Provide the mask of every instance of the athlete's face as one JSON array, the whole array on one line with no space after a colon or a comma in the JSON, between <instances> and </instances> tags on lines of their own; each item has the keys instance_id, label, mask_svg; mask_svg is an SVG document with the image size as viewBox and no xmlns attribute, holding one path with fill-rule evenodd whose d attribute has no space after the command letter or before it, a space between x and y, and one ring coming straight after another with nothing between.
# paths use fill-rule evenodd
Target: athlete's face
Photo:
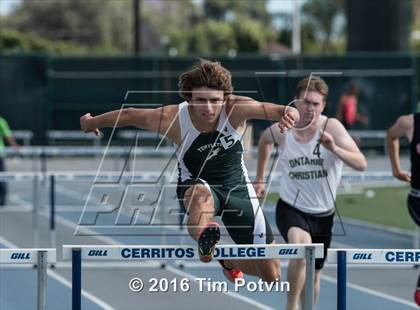
<instances>
[{"instance_id":1,"label":"athlete's face","mask_svg":"<svg viewBox=\"0 0 420 310\"><path fill-rule=\"evenodd\" d=\"M192 90L191 105L193 112L194 116L203 122L210 123L215 122L218 118L220 114L224 101L224 95L223 91L219 90L212 89L207 87L201 87L199 88L195 88Z\"/></svg>"},{"instance_id":2,"label":"athlete's face","mask_svg":"<svg viewBox=\"0 0 420 310\"><path fill-rule=\"evenodd\" d=\"M307 92L301 92L298 99L302 99L296 102L296 106L300 113L301 119L300 121L307 121L313 120L316 122L321 114L325 107L325 101L323 95L315 91L309 91Z\"/></svg>"}]
</instances>

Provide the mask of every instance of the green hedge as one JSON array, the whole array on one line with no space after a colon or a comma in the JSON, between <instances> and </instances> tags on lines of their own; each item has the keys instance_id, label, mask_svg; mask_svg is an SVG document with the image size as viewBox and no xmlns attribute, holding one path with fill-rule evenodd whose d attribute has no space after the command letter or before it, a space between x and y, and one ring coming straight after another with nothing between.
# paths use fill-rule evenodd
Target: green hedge
<instances>
[{"instance_id":1,"label":"green hedge","mask_svg":"<svg viewBox=\"0 0 420 310\"><path fill-rule=\"evenodd\" d=\"M15 53L30 52L56 54L74 54L86 52L85 48L68 42L58 41L52 41L45 39L33 34L24 33L13 30L4 30L0 32L0 50L4 53Z\"/></svg>"}]
</instances>

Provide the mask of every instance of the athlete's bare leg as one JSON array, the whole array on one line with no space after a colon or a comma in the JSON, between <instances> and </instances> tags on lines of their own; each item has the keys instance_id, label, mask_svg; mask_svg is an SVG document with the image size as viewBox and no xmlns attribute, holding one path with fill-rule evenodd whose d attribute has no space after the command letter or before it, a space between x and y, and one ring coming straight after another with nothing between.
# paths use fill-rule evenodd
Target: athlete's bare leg
<instances>
[{"instance_id":1,"label":"athlete's bare leg","mask_svg":"<svg viewBox=\"0 0 420 310\"><path fill-rule=\"evenodd\" d=\"M280 279L280 261L277 259L263 259L259 260L228 260L224 261L224 265L228 268L239 268L243 272L249 275L255 276L260 278L264 281L269 283L281 280Z\"/></svg>"},{"instance_id":2,"label":"athlete's bare leg","mask_svg":"<svg viewBox=\"0 0 420 310\"><path fill-rule=\"evenodd\" d=\"M189 213L187 225L190 235L197 241L202 230L207 224L213 220L215 208L214 207L214 201L210 191L204 184L197 184L187 189L185 193L185 201L184 203ZM228 268L238 268L246 274L256 276L267 282L272 282L280 280L280 264L279 260L271 259L262 260L228 260L224 261L224 265Z\"/></svg>"},{"instance_id":3,"label":"athlete's bare leg","mask_svg":"<svg viewBox=\"0 0 420 310\"><path fill-rule=\"evenodd\" d=\"M214 201L210 191L205 185L201 184L195 184L187 189L184 196L185 200L184 204L188 211L188 223L187 221L188 230L192 238L198 240L201 231L207 224L213 220L214 214Z\"/></svg>"},{"instance_id":4,"label":"athlete's bare leg","mask_svg":"<svg viewBox=\"0 0 420 310\"><path fill-rule=\"evenodd\" d=\"M298 305L303 289L305 281L305 277L306 263L304 259L289 260L288 273L288 281L290 284L290 290L288 294L287 303L286 309L291 310L297 309ZM312 241L310 234L302 229L297 227L291 227L288 232L288 243L296 244L301 243L311 243Z\"/></svg>"},{"instance_id":5,"label":"athlete's bare leg","mask_svg":"<svg viewBox=\"0 0 420 310\"><path fill-rule=\"evenodd\" d=\"M315 283L314 288L314 305L316 305L319 297L320 291L320 274L321 270L316 270L315 274L314 283ZM303 288L300 295L300 300L302 308L303 309L304 309L305 301L305 288Z\"/></svg>"}]
</instances>

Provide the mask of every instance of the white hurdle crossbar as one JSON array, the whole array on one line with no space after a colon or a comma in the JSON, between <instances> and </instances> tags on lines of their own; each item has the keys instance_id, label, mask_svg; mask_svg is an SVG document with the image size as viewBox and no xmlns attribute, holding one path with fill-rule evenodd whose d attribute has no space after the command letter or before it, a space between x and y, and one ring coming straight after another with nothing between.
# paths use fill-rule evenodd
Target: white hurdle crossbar
<instances>
[{"instance_id":1,"label":"white hurdle crossbar","mask_svg":"<svg viewBox=\"0 0 420 310\"><path fill-rule=\"evenodd\" d=\"M347 264L368 264L372 265L377 264L402 265L416 265L420 264L420 250L410 249L328 249L327 262L330 264L337 264L337 310L345 310L347 305L346 304L347 272Z\"/></svg>"},{"instance_id":2,"label":"white hurdle crossbar","mask_svg":"<svg viewBox=\"0 0 420 310\"><path fill-rule=\"evenodd\" d=\"M196 260L199 258L196 247L191 246L157 245L63 245L63 260L72 260L72 310L81 310L82 268L82 260L95 261L116 261L127 262L147 260ZM232 260L243 259L306 259L306 282L305 286L306 292L312 292L305 295L305 309L311 310L313 306L314 278L315 272L315 258L323 258L324 254L324 249L323 244L272 244L262 245L258 244L244 245L226 245L222 244L215 247L214 259Z\"/></svg>"},{"instance_id":3,"label":"white hurdle crossbar","mask_svg":"<svg viewBox=\"0 0 420 310\"><path fill-rule=\"evenodd\" d=\"M6 248L4 249L0 249L0 265L5 264L36 264L38 269L37 278L37 310L46 310L46 301L47 279L47 263L52 264L56 263L56 249L48 248Z\"/></svg>"}]
</instances>

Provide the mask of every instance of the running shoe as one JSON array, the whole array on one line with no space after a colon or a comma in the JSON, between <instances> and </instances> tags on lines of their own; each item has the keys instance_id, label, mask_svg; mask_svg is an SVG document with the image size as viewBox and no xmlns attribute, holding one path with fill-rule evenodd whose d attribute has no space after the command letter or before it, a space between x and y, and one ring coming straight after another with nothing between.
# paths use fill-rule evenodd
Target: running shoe
<instances>
[{"instance_id":1,"label":"running shoe","mask_svg":"<svg viewBox=\"0 0 420 310\"><path fill-rule=\"evenodd\" d=\"M213 257L214 251L216 245L220 239L220 227L218 223L214 222L210 222L201 232L198 241L198 249L199 259L203 262L207 263L211 261Z\"/></svg>"},{"instance_id":2,"label":"running shoe","mask_svg":"<svg viewBox=\"0 0 420 310\"><path fill-rule=\"evenodd\" d=\"M244 275L242 271L238 268L227 268L225 265L223 260L219 260L219 262L221 265L223 269L223 273L224 275L230 282L235 283L235 280L243 278Z\"/></svg>"}]
</instances>

